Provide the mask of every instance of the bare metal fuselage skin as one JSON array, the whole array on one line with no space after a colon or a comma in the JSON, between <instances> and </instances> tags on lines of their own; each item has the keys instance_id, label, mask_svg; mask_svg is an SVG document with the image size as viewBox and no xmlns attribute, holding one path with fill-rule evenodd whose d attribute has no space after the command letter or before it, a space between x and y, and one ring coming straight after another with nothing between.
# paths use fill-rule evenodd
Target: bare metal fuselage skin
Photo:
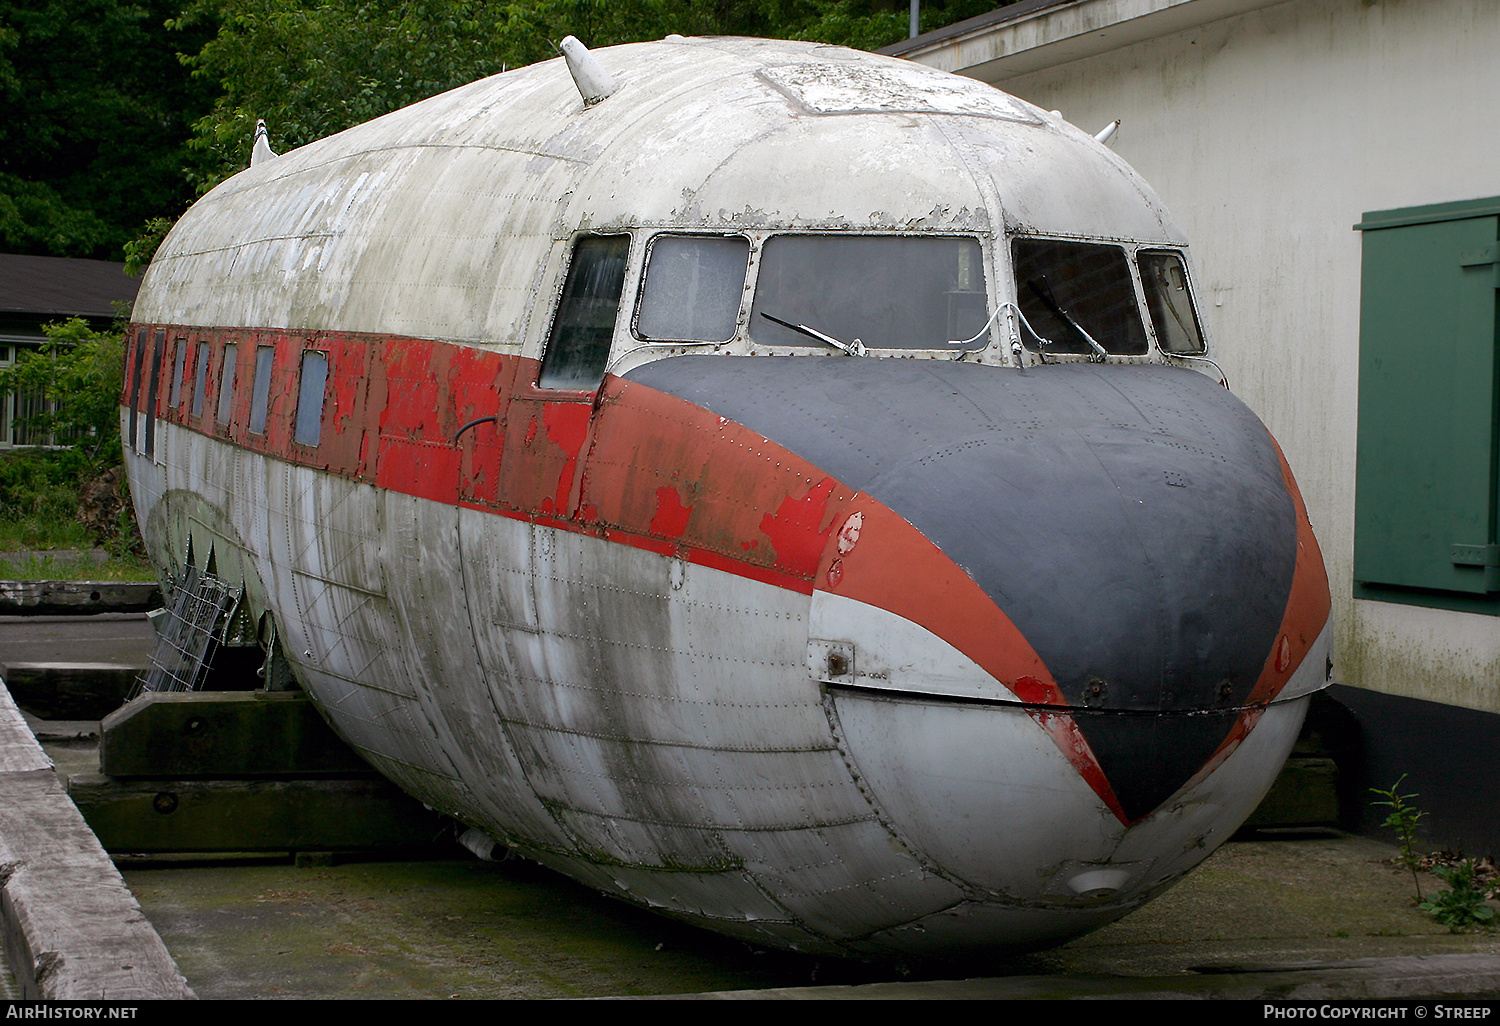
<instances>
[{"instance_id":1,"label":"bare metal fuselage skin","mask_svg":"<svg viewBox=\"0 0 1500 1026\"><path fill-rule=\"evenodd\" d=\"M1328 581L1291 474L1264 426L1217 381L1164 354L1156 334L1102 361L1010 350L1014 239L1095 240L1119 250L1122 263L1185 246L1151 190L1113 154L1061 120L983 85L851 50L772 41L675 39L600 52L620 90L586 108L560 60L487 79L258 165L225 183L186 214L153 261L135 310L123 406L131 487L153 559L167 573L208 555L274 629L294 674L338 732L376 767L426 803L600 890L726 933L797 950L863 955L932 954L1055 943L1119 917L1194 867L1254 809L1290 748L1327 660ZM802 336L773 336L751 309L775 237L839 234L973 240L952 305L978 294L992 345L880 350L858 359ZM665 236L746 254L724 339L649 340L654 298L641 291L653 244ZM602 330L608 363L587 387L543 387L585 237L615 238L621 291Z\"/></svg>"}]
</instances>

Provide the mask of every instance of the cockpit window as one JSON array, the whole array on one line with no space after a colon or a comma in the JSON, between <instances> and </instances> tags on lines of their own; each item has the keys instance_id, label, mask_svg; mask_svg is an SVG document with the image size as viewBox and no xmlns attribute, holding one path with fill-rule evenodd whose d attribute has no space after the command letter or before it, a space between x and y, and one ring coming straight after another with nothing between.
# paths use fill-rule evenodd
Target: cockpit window
<instances>
[{"instance_id":1,"label":"cockpit window","mask_svg":"<svg viewBox=\"0 0 1500 1026\"><path fill-rule=\"evenodd\" d=\"M1101 355L1090 339L1109 355L1145 355L1148 343L1137 300L1127 255L1119 245L1016 237L1013 247L1019 306L1031 330L1022 330L1023 343L1030 349L1047 353Z\"/></svg>"},{"instance_id":2,"label":"cockpit window","mask_svg":"<svg viewBox=\"0 0 1500 1026\"><path fill-rule=\"evenodd\" d=\"M983 348L988 342L986 297L981 248L977 240L966 237L901 236L839 235L776 235L765 241L749 327L755 340L764 344L808 346L808 336L778 322L802 325L851 347L857 339L868 349L958 350ZM951 341L972 339L964 346L949 345Z\"/></svg>"},{"instance_id":3,"label":"cockpit window","mask_svg":"<svg viewBox=\"0 0 1500 1026\"><path fill-rule=\"evenodd\" d=\"M577 241L542 363L538 386L548 389L594 390L602 380L607 363L624 280L630 235L585 235Z\"/></svg>"},{"instance_id":4,"label":"cockpit window","mask_svg":"<svg viewBox=\"0 0 1500 1026\"><path fill-rule=\"evenodd\" d=\"M1193 307L1184 264L1179 254L1168 252L1141 252L1138 259L1147 304L1160 348L1167 353L1188 354L1202 353L1206 350Z\"/></svg>"},{"instance_id":5,"label":"cockpit window","mask_svg":"<svg viewBox=\"0 0 1500 1026\"><path fill-rule=\"evenodd\" d=\"M723 342L734 338L750 254L750 240L741 236L702 236L662 234L653 239L647 257L643 286L636 314L636 333L649 341Z\"/></svg>"}]
</instances>

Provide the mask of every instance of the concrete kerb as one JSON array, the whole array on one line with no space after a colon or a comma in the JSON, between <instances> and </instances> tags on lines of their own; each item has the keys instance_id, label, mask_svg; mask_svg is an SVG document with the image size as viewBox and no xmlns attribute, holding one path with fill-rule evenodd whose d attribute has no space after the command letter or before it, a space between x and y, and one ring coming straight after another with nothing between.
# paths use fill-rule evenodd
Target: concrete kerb
<instances>
[{"instance_id":1,"label":"concrete kerb","mask_svg":"<svg viewBox=\"0 0 1500 1026\"><path fill-rule=\"evenodd\" d=\"M195 998L165 946L98 841L64 791L51 762L31 732L5 686L0 679L0 922L5 954L23 998L53 1000L137 1000Z\"/></svg>"},{"instance_id":2,"label":"concrete kerb","mask_svg":"<svg viewBox=\"0 0 1500 1026\"><path fill-rule=\"evenodd\" d=\"M0 581L0 615L87 615L108 612L147 612L162 605L162 592L156 582L26 581Z\"/></svg>"},{"instance_id":3,"label":"concrete kerb","mask_svg":"<svg viewBox=\"0 0 1500 1026\"><path fill-rule=\"evenodd\" d=\"M779 1000L1049 1000L1082 999L1288 1001L1415 1001L1426 1000L1491 1001L1500 995L1500 958L1486 954L1450 954L1349 960L1342 962L1241 966L1229 971L1190 976L1144 977L1089 975L1025 976L944 981L899 982L654 996L658 999Z\"/></svg>"}]
</instances>

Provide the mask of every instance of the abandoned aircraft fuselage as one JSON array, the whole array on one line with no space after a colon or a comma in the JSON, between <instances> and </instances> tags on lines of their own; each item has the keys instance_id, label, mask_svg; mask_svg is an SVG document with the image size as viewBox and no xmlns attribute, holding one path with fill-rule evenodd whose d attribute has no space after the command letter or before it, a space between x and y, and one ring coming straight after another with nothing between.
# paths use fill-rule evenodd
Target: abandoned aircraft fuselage
<instances>
[{"instance_id":1,"label":"abandoned aircraft fuselage","mask_svg":"<svg viewBox=\"0 0 1500 1026\"><path fill-rule=\"evenodd\" d=\"M598 53L617 90L587 106L560 59L476 82L239 173L185 214L152 263L136 306L123 402L132 491L154 561L170 574L208 555L274 629L297 678L345 740L410 793L522 853L607 892L722 932L807 952L922 954L1055 943L1115 919L1181 877L1236 828L1270 785L1326 672L1328 583L1297 489L1273 439L1208 369L1181 237L1152 191L1116 155L1058 117L976 82L846 49L795 42L672 38Z\"/></svg>"}]
</instances>

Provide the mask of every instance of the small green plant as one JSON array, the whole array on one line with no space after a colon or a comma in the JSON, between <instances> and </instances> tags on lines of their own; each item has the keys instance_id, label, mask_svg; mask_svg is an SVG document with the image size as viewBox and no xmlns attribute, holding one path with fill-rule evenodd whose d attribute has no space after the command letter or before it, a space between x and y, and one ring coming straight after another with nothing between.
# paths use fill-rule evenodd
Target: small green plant
<instances>
[{"instance_id":1,"label":"small green plant","mask_svg":"<svg viewBox=\"0 0 1500 1026\"><path fill-rule=\"evenodd\" d=\"M1436 866L1433 870L1448 886L1447 890L1439 891L1430 899L1419 904L1419 908L1427 912L1455 932L1466 928L1489 925L1495 917L1495 911L1485 903L1487 890L1477 881L1475 862L1471 859L1464 859L1451 866Z\"/></svg>"},{"instance_id":2,"label":"small green plant","mask_svg":"<svg viewBox=\"0 0 1500 1026\"><path fill-rule=\"evenodd\" d=\"M1407 867L1411 873L1418 903L1423 901L1417 870L1421 856L1415 850L1417 825L1426 813L1409 803L1420 795L1399 793L1405 777L1404 773L1389 789L1370 788L1371 792L1380 798L1371 804L1390 810L1381 826L1393 828L1397 832L1399 851L1397 862Z\"/></svg>"}]
</instances>

